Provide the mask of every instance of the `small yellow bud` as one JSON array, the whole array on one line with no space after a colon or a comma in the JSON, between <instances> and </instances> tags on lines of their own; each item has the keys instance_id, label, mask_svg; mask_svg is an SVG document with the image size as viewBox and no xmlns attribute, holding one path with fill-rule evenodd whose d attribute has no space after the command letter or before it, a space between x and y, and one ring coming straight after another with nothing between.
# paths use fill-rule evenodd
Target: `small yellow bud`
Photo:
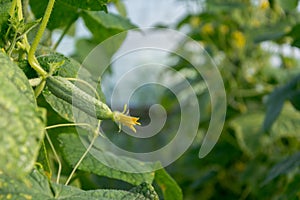
<instances>
[{"instance_id":1,"label":"small yellow bud","mask_svg":"<svg viewBox=\"0 0 300 200\"><path fill-rule=\"evenodd\" d=\"M270 4L269 6L269 1L267 0L262 0L260 6L260 8L263 10L267 10L265 9L269 8Z\"/></svg>"},{"instance_id":2,"label":"small yellow bud","mask_svg":"<svg viewBox=\"0 0 300 200\"><path fill-rule=\"evenodd\" d=\"M213 33L214 31L214 29L211 23L207 23L209 24L205 24L202 28L202 32L205 34L209 35Z\"/></svg>"},{"instance_id":3,"label":"small yellow bud","mask_svg":"<svg viewBox=\"0 0 300 200\"><path fill-rule=\"evenodd\" d=\"M199 17L193 16L192 18L191 16L190 23L193 28L199 27L198 26L200 25L201 21Z\"/></svg>"},{"instance_id":4,"label":"small yellow bud","mask_svg":"<svg viewBox=\"0 0 300 200\"><path fill-rule=\"evenodd\" d=\"M232 38L233 44L234 46L240 49L244 48L244 47L246 43L246 39L243 33L239 31L234 31L232 34Z\"/></svg>"}]
</instances>

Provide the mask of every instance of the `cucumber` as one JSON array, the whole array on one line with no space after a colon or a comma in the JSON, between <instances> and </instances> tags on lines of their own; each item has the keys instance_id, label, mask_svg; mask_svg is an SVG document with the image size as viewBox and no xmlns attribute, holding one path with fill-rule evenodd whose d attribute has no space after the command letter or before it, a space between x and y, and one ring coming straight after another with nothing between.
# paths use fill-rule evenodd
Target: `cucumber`
<instances>
[{"instance_id":1,"label":"cucumber","mask_svg":"<svg viewBox=\"0 0 300 200\"><path fill-rule=\"evenodd\" d=\"M77 108L83 111L89 115L93 117L101 120L108 119L114 119L114 114L108 106L104 103L98 100L92 96L83 91L79 88L77 87L69 81L62 77L58 76L50 76L46 78L46 84L50 92L57 97L71 104Z\"/></svg>"}]
</instances>

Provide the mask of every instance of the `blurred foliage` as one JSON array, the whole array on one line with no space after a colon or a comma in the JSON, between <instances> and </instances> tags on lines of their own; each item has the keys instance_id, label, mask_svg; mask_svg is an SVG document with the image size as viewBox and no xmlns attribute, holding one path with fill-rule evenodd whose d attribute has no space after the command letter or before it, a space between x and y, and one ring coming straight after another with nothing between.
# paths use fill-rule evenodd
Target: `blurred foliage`
<instances>
[{"instance_id":1,"label":"blurred foliage","mask_svg":"<svg viewBox=\"0 0 300 200\"><path fill-rule=\"evenodd\" d=\"M195 141L191 149L186 152L179 160L167 168L182 188L185 199L300 199L299 181L299 157L298 152L300 145L299 124L300 120L299 105L299 81L300 65L297 57L299 52L294 46L299 47L299 29L300 15L297 9L298 1L264 0L260 1L240 0L194 0L199 9L196 13L194 10L177 23L177 29L186 33L193 39L201 44L215 62L221 72L226 91L228 104L225 125L220 139L210 154L200 160L196 157L201 144L201 139L205 133L210 120L210 102L207 89L197 93L199 99L202 118L199 130L201 135ZM187 76L196 69L184 60L180 60L173 67L186 76L194 87L205 84L200 76ZM202 55L195 54L192 50L186 49L190 59L198 58L203 59ZM173 99L165 95L162 100L165 106L172 104Z\"/></svg>"}]
</instances>

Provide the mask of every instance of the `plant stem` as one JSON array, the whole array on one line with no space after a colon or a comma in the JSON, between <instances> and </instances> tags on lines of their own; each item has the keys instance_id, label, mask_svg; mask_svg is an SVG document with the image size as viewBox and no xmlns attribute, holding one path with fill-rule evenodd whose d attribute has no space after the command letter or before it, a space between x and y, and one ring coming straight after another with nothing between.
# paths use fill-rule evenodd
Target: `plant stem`
<instances>
[{"instance_id":1,"label":"plant stem","mask_svg":"<svg viewBox=\"0 0 300 200\"><path fill-rule=\"evenodd\" d=\"M34 54L37 48L40 41L45 30L51 14L54 4L55 0L49 0L47 7L40 26L35 38L29 51L28 58L28 60L32 68L39 74L44 78L47 76L47 72L41 67L36 58Z\"/></svg>"},{"instance_id":2,"label":"plant stem","mask_svg":"<svg viewBox=\"0 0 300 200\"><path fill-rule=\"evenodd\" d=\"M14 15L16 4L17 6L17 0L13 0L9 11L9 15L12 17Z\"/></svg>"},{"instance_id":3,"label":"plant stem","mask_svg":"<svg viewBox=\"0 0 300 200\"><path fill-rule=\"evenodd\" d=\"M66 185L68 185L71 179L79 166L85 157L92 147L98 136L99 135L98 132L100 125L101 120L100 122L99 120L97 128L94 132L94 135L92 139L90 144L84 153L74 167L65 184Z\"/></svg>"},{"instance_id":4,"label":"plant stem","mask_svg":"<svg viewBox=\"0 0 300 200\"><path fill-rule=\"evenodd\" d=\"M16 5L18 9L17 13L18 11L18 19L20 20L24 19L23 18L22 3L21 0L17 0Z\"/></svg>"},{"instance_id":5,"label":"plant stem","mask_svg":"<svg viewBox=\"0 0 300 200\"><path fill-rule=\"evenodd\" d=\"M75 126L86 126L92 129L93 128L90 124L84 123L68 123L66 124L58 124L50 126L48 126L44 129L47 130L49 130L50 129L62 127Z\"/></svg>"},{"instance_id":6,"label":"plant stem","mask_svg":"<svg viewBox=\"0 0 300 200\"><path fill-rule=\"evenodd\" d=\"M64 37L67 33L74 22L77 18L77 15L76 17L71 19L67 26L65 28L63 32L60 36L56 43L54 45L52 49L55 50L56 50L59 45Z\"/></svg>"},{"instance_id":7,"label":"plant stem","mask_svg":"<svg viewBox=\"0 0 300 200\"><path fill-rule=\"evenodd\" d=\"M8 53L7 53L10 58L11 55L13 50L14 50L17 39L17 35L15 32L14 37L10 46L8 50Z\"/></svg>"},{"instance_id":8,"label":"plant stem","mask_svg":"<svg viewBox=\"0 0 300 200\"><path fill-rule=\"evenodd\" d=\"M30 16L29 7L29 0L22 0L22 8L24 9L22 9L25 21L26 23L28 21Z\"/></svg>"},{"instance_id":9,"label":"plant stem","mask_svg":"<svg viewBox=\"0 0 300 200\"><path fill-rule=\"evenodd\" d=\"M36 98L40 95L43 90L45 86L46 82L43 78L39 85L37 85L34 91L35 96Z\"/></svg>"},{"instance_id":10,"label":"plant stem","mask_svg":"<svg viewBox=\"0 0 300 200\"><path fill-rule=\"evenodd\" d=\"M59 184L60 176L62 168L62 165L58 155L54 147L53 143L52 143L50 138L47 132L45 132L46 137L53 152L56 159L57 159L58 165L58 169L56 183Z\"/></svg>"}]
</instances>

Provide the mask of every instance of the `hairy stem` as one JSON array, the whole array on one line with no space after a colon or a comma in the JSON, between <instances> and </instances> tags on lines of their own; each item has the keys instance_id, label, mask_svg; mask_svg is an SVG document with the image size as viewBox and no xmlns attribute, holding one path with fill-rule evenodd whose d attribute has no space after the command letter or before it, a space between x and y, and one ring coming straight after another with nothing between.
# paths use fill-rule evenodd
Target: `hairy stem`
<instances>
[{"instance_id":1,"label":"hairy stem","mask_svg":"<svg viewBox=\"0 0 300 200\"><path fill-rule=\"evenodd\" d=\"M10 10L9 11L9 15L12 16L14 15L16 4L17 6L17 0L13 0L11 4Z\"/></svg>"},{"instance_id":2,"label":"hairy stem","mask_svg":"<svg viewBox=\"0 0 300 200\"><path fill-rule=\"evenodd\" d=\"M77 126L86 126L92 129L94 128L89 124L85 123L68 123L66 124L55 124L57 125L48 126L45 128L46 130L56 128L62 127Z\"/></svg>"},{"instance_id":3,"label":"hairy stem","mask_svg":"<svg viewBox=\"0 0 300 200\"><path fill-rule=\"evenodd\" d=\"M60 36L56 43L54 45L52 49L55 50L56 50L59 45L64 37L67 33L74 22L75 20L76 22L77 17L76 15L76 17L71 19L67 26L65 28L63 32Z\"/></svg>"},{"instance_id":4,"label":"hairy stem","mask_svg":"<svg viewBox=\"0 0 300 200\"><path fill-rule=\"evenodd\" d=\"M56 183L59 184L60 177L62 168L62 165L59 157L55 149L47 132L45 133L47 134L45 134L51 148L58 163L58 169ZM62 127L77 126L86 126L90 128L92 128L93 127L89 124L85 123L71 123L67 124L58 124L50 126L48 126L44 129L47 130L49 130L50 129Z\"/></svg>"},{"instance_id":5,"label":"hairy stem","mask_svg":"<svg viewBox=\"0 0 300 200\"><path fill-rule=\"evenodd\" d=\"M59 184L60 177L62 168L62 165L59 157L50 138L47 132L45 132L46 137L53 152L56 159L58 163L58 169L56 183Z\"/></svg>"},{"instance_id":6,"label":"hairy stem","mask_svg":"<svg viewBox=\"0 0 300 200\"><path fill-rule=\"evenodd\" d=\"M47 76L47 72L41 67L36 58L35 55L34 55L40 41L45 30L51 14L54 4L55 0L49 0L47 7L40 26L35 38L33 42L29 51L28 58L28 60L32 68L40 75L44 78Z\"/></svg>"},{"instance_id":7,"label":"hairy stem","mask_svg":"<svg viewBox=\"0 0 300 200\"><path fill-rule=\"evenodd\" d=\"M91 149L99 134L98 135L99 126L100 128L100 124L101 120L100 122L99 120L97 128L94 132L94 135L91 141L91 142L86 150L79 160L74 167L65 184L66 185L68 185L71 179L79 166L87 154Z\"/></svg>"}]
</instances>

